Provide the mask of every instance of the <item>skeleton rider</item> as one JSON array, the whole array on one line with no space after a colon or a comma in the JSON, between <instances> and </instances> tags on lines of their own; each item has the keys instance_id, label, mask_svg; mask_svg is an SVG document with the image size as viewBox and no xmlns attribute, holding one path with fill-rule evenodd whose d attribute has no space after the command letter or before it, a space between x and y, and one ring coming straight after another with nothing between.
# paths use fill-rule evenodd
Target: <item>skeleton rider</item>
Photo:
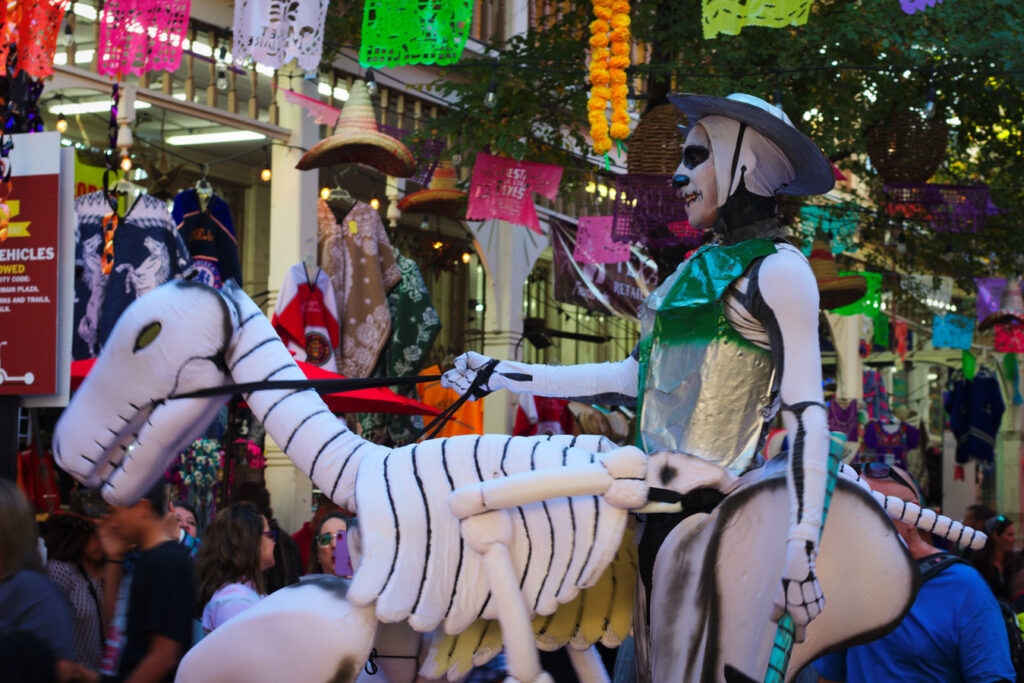
<instances>
[{"instance_id":1,"label":"skeleton rider","mask_svg":"<svg viewBox=\"0 0 1024 683\"><path fill-rule=\"evenodd\" d=\"M777 194L808 195L827 193L834 185L833 169L820 149L796 129L782 110L748 94L735 94L725 98L683 93L669 96L690 121L680 165L672 180L692 226L714 231L715 240L692 254L649 296L641 310L641 341L627 359L612 363L552 366L500 361L486 378L473 399L497 389L591 402L636 405L639 446L648 453L668 449L699 456L739 475L757 468L769 425L779 409L791 439L787 470L790 509L785 568L774 597L776 620L785 610L793 617L798 641L825 604L815 567L827 475L828 426L822 390L818 330L818 289L807 259L784 239L777 213ZM681 515L650 515L640 547L640 573L650 593L650 573L659 544ZM490 359L471 351L458 357L441 384L464 393ZM683 499L684 513L721 500L703 495L703 499Z\"/></svg>"}]
</instances>

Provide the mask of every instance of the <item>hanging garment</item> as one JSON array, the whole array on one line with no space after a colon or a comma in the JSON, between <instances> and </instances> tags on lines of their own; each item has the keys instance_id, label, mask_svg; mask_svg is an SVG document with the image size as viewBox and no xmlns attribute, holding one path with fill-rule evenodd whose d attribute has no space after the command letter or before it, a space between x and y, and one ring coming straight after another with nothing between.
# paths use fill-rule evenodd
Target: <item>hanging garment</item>
<instances>
[{"instance_id":1,"label":"hanging garment","mask_svg":"<svg viewBox=\"0 0 1024 683\"><path fill-rule=\"evenodd\" d=\"M858 401L854 399L843 405L844 401L834 400L829 403L828 410L828 421L830 431L838 431L845 435L848 443L859 441Z\"/></svg>"},{"instance_id":2,"label":"hanging garment","mask_svg":"<svg viewBox=\"0 0 1024 683\"><path fill-rule=\"evenodd\" d=\"M886 389L880 372L876 370L865 370L863 374L863 395L864 403L869 419L888 421L892 419Z\"/></svg>"},{"instance_id":3,"label":"hanging garment","mask_svg":"<svg viewBox=\"0 0 1024 683\"><path fill-rule=\"evenodd\" d=\"M216 195L211 196L204 211L194 188L180 193L175 197L172 212L173 220L192 257L197 273L195 280L219 289L225 279L234 279L241 287L242 277L237 245L230 210L226 202Z\"/></svg>"},{"instance_id":4,"label":"hanging garment","mask_svg":"<svg viewBox=\"0 0 1024 683\"><path fill-rule=\"evenodd\" d=\"M333 349L339 345L339 329L334 293L327 275L317 267L311 279L304 263L298 263L289 268L280 289L271 323L288 349L297 360L304 361L333 372L337 372L337 365Z\"/></svg>"},{"instance_id":5,"label":"hanging garment","mask_svg":"<svg viewBox=\"0 0 1024 683\"><path fill-rule=\"evenodd\" d=\"M965 463L972 457L985 462L993 462L995 442L1005 408L998 379L993 371L986 367L980 367L970 381L961 373L957 373L952 380L952 388L947 392L944 405L950 419L950 426L956 441L956 462Z\"/></svg>"},{"instance_id":6,"label":"hanging garment","mask_svg":"<svg viewBox=\"0 0 1024 683\"><path fill-rule=\"evenodd\" d=\"M420 270L415 261L401 254L396 254L402 281L388 294L388 306L392 324L392 333L381 357L376 376L400 376L415 375L420 369L442 326L439 315L434 307ZM365 434L375 430L386 429L388 441L397 445L408 443L423 427L423 416L372 414L366 414L360 420ZM411 386L394 387L395 392L411 398L417 398L415 388Z\"/></svg>"},{"instance_id":7,"label":"hanging garment","mask_svg":"<svg viewBox=\"0 0 1024 683\"><path fill-rule=\"evenodd\" d=\"M113 263L108 275L102 272L102 259L105 245L103 218L112 211L102 191L83 195L75 200L77 219L75 257L76 273L72 347L73 360L95 358L120 315L135 299L169 280L181 277L190 264L189 252L174 225L163 201L146 195L140 195L119 220L112 239Z\"/></svg>"},{"instance_id":8,"label":"hanging garment","mask_svg":"<svg viewBox=\"0 0 1024 683\"><path fill-rule=\"evenodd\" d=\"M907 469L907 455L909 450L918 448L920 441L920 433L918 429L902 421L888 424L877 420L871 420L864 429L863 450L859 455L857 461L862 463L871 462L881 462Z\"/></svg>"},{"instance_id":9,"label":"hanging garment","mask_svg":"<svg viewBox=\"0 0 1024 683\"><path fill-rule=\"evenodd\" d=\"M357 202L344 217L341 224L323 199L318 199L318 214L319 265L330 277L338 307L341 337L340 348L335 348L341 374L351 377L366 377L370 376L390 335L391 317L386 296L402 277L389 240L377 212L365 203Z\"/></svg>"},{"instance_id":10,"label":"hanging garment","mask_svg":"<svg viewBox=\"0 0 1024 683\"><path fill-rule=\"evenodd\" d=\"M445 424L436 437L444 437L483 433L483 401L466 401ZM416 385L420 401L437 409L443 411L460 397L457 391L442 387L439 381ZM420 371L420 375L434 375L441 374L440 366L434 365Z\"/></svg>"},{"instance_id":11,"label":"hanging garment","mask_svg":"<svg viewBox=\"0 0 1024 683\"><path fill-rule=\"evenodd\" d=\"M568 407L570 401L562 399L536 396L532 394L520 394L513 431L514 436L572 434L574 423L573 417Z\"/></svg>"}]
</instances>

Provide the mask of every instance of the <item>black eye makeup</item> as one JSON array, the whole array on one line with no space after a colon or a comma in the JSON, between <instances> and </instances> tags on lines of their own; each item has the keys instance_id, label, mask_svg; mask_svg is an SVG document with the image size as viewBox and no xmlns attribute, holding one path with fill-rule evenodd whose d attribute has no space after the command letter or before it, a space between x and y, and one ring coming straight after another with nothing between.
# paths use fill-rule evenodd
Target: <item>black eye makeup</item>
<instances>
[{"instance_id":1,"label":"black eye makeup","mask_svg":"<svg viewBox=\"0 0 1024 683\"><path fill-rule=\"evenodd\" d=\"M683 164L687 169L692 170L699 165L708 159L709 155L709 149L701 145L687 145L683 150Z\"/></svg>"}]
</instances>

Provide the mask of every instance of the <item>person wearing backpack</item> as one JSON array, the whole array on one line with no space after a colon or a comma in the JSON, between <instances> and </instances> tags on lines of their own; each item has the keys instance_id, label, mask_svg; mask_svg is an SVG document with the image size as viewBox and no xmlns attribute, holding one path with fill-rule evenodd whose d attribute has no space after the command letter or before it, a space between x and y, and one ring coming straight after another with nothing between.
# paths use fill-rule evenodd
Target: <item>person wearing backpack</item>
<instances>
[{"instance_id":1,"label":"person wearing backpack","mask_svg":"<svg viewBox=\"0 0 1024 683\"><path fill-rule=\"evenodd\" d=\"M1017 681L1006 628L1000 608L984 580L976 570L953 556L930 545L909 525L893 520L897 531L922 569L922 583L912 608L897 628L878 640L827 655L813 663L821 681L842 681L872 683L876 681L993 683ZM918 489L911 476L900 468L876 466L863 474L874 490L910 502L919 503Z\"/></svg>"}]
</instances>

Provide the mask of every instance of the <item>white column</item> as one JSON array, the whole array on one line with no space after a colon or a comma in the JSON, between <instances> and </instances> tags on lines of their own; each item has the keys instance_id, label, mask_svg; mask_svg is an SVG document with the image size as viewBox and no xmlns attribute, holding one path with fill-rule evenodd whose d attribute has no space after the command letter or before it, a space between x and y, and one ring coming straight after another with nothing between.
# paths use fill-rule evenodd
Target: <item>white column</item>
<instances>
[{"instance_id":1,"label":"white column","mask_svg":"<svg viewBox=\"0 0 1024 683\"><path fill-rule=\"evenodd\" d=\"M316 264L317 238L317 220L316 203L318 188L318 174L317 170L299 171L294 167L304 152L319 140L319 128L301 107L288 103L278 91L279 125L292 131L288 147L278 144L272 145L272 174L270 198L269 267L266 288L271 292L267 310L272 310L286 272L294 264L308 259L311 264ZM312 482L297 469L268 435L266 439L266 486L270 492L275 515L284 530L292 533L310 518ZM287 79L288 71L294 66L280 70L281 82L291 89L314 98L318 97L315 82L304 79L297 70L295 78Z\"/></svg>"}]
</instances>

